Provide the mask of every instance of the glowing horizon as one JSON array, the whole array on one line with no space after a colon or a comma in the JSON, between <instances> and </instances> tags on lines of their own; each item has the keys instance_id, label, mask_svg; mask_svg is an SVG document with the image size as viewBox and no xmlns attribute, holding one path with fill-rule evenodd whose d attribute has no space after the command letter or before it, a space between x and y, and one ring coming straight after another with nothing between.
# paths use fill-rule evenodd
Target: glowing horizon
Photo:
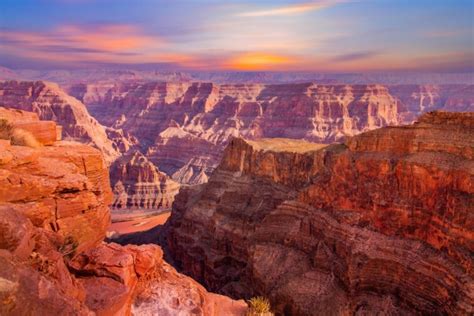
<instances>
[{"instance_id":1,"label":"glowing horizon","mask_svg":"<svg viewBox=\"0 0 474 316\"><path fill-rule=\"evenodd\" d=\"M279 0L273 1L224 1L208 0L184 1L144 0L139 2L122 0L5 0L0 3L0 65L13 68L71 68L100 66L112 64L125 66L147 64L179 69L203 70L270 71L301 71L305 70L335 72L358 71L397 71L404 70L470 72L474 71L474 3L470 1L401 1L341 0L298 1Z\"/></svg>"}]
</instances>

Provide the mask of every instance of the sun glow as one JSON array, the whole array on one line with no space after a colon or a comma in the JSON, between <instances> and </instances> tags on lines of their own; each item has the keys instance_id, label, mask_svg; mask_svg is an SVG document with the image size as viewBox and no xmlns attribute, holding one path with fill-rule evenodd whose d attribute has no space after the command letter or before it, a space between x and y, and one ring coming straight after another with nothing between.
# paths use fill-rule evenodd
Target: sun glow
<instances>
[{"instance_id":1,"label":"sun glow","mask_svg":"<svg viewBox=\"0 0 474 316\"><path fill-rule=\"evenodd\" d=\"M292 63L292 59L286 56L277 55L257 52L247 53L235 57L230 60L228 64L228 67L235 70L270 70L278 67L280 69Z\"/></svg>"}]
</instances>

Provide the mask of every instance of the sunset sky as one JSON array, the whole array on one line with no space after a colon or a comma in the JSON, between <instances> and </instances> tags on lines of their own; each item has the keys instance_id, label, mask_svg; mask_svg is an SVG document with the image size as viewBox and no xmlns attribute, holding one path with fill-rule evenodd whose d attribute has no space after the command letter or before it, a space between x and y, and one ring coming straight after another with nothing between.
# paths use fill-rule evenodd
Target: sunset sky
<instances>
[{"instance_id":1,"label":"sunset sky","mask_svg":"<svg viewBox=\"0 0 474 316\"><path fill-rule=\"evenodd\" d=\"M169 69L214 70L255 70L347 72L382 71L438 71L465 72L474 70L474 0L373 0L267 1L167 0L0 0L0 65L13 68L64 68L149 65Z\"/></svg>"}]
</instances>

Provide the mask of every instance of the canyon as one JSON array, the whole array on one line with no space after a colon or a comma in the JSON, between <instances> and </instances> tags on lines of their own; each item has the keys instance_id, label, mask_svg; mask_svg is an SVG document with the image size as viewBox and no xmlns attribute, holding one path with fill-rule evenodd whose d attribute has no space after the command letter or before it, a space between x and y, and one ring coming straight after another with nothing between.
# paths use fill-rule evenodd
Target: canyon
<instances>
[{"instance_id":1,"label":"canyon","mask_svg":"<svg viewBox=\"0 0 474 316\"><path fill-rule=\"evenodd\" d=\"M126 72L111 73L119 76L117 82L112 82L109 77L85 77L90 83L71 83L71 78L66 80L62 87L41 81L33 82L5 81L0 84L0 102L3 106L35 111L44 119L53 120L64 126L63 136L91 144L103 151L110 168L114 195L114 208L128 209L145 208L150 209L169 208L178 189L178 184L189 185L205 183L222 158L222 153L232 137L243 137L247 139L272 138L284 138L303 139L320 143L329 143L367 131L389 125L398 125L411 122L419 115L430 110L474 111L474 99L473 86L468 84L442 85L321 84L311 83L269 84L223 84L183 81L181 77L173 77L175 81L169 82L143 81L146 77L138 79ZM126 162L137 153L147 162L133 166L134 175L127 174ZM142 177L145 173L150 175L150 169L156 175ZM156 193L159 197L151 198Z\"/></svg>"},{"instance_id":2,"label":"canyon","mask_svg":"<svg viewBox=\"0 0 474 316\"><path fill-rule=\"evenodd\" d=\"M252 141L234 137L225 150L222 161L205 184L183 187L176 199L164 233L167 252L177 267L213 291L236 297L269 296L275 310L286 315L417 315L421 314L470 315L474 312L473 271L474 231L474 113L429 112L421 116L414 124L394 127L385 127L346 138L344 142L328 145L316 145L303 141L265 139Z\"/></svg>"},{"instance_id":3,"label":"canyon","mask_svg":"<svg viewBox=\"0 0 474 316\"><path fill-rule=\"evenodd\" d=\"M178 192L180 184L172 180L165 174L159 171L157 167L150 162L145 156L138 151L131 151L118 159L112 166L110 171L111 177L111 184L115 194L112 206L117 209L120 209L129 207L137 209L170 209L175 196Z\"/></svg>"},{"instance_id":4,"label":"canyon","mask_svg":"<svg viewBox=\"0 0 474 316\"><path fill-rule=\"evenodd\" d=\"M37 143L20 146L12 140L0 140L0 208L3 213L0 238L1 286L2 314L13 315L35 310L46 313L146 315L153 314L243 315L247 307L245 302L232 300L264 295L270 299L275 312L286 315L345 314L365 315L377 313L410 315L423 314L469 315L473 313L472 270L473 245L474 93L471 85L289 84L219 84L200 82L108 82L62 85L39 81L1 81L0 86L0 119L32 136ZM112 214L144 213L173 208L165 227L120 238L129 242L137 240L162 244L126 245L104 242Z\"/></svg>"},{"instance_id":5,"label":"canyon","mask_svg":"<svg viewBox=\"0 0 474 316\"><path fill-rule=\"evenodd\" d=\"M106 83L69 85L65 89L85 104L93 116L106 126L122 129L137 138L146 157L177 182L188 184L204 183L220 161L224 149L231 137L243 137L250 139L282 137L307 140L315 142L330 143L359 133L388 125L398 125L411 122L420 114L433 110L474 111L473 85L398 85L394 86L372 85L332 85L311 83L270 85L264 84L224 84L183 82L177 83L142 82Z\"/></svg>"},{"instance_id":6,"label":"canyon","mask_svg":"<svg viewBox=\"0 0 474 316\"><path fill-rule=\"evenodd\" d=\"M112 201L108 169L102 152L90 146L71 141L63 141L56 122L40 120L36 113L0 108L0 118L5 129L5 120L14 129L21 129L37 142L17 146L3 133L0 142L0 242L0 315L47 315L51 314L72 315L224 315L244 315L247 305L242 301L233 301L226 297L208 292L191 278L181 275L163 260L163 251L157 245L127 246L103 242L110 219L109 207Z\"/></svg>"}]
</instances>

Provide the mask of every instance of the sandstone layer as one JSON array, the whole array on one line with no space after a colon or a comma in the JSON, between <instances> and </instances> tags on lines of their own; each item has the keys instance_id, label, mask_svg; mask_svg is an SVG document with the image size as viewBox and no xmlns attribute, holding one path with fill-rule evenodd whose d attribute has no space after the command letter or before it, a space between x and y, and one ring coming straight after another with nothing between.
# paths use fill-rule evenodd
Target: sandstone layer
<instances>
[{"instance_id":1,"label":"sandstone layer","mask_svg":"<svg viewBox=\"0 0 474 316\"><path fill-rule=\"evenodd\" d=\"M0 139L0 315L151 315L157 313L161 315L243 315L247 305L242 301L233 301L226 297L210 293L190 278L179 274L163 260L162 250L157 245L123 246L102 242L110 222L109 204L112 200L108 171L101 152L87 145L65 141L51 142L40 137L56 130L55 122L39 122L36 114L1 108L0 116L15 125L20 117L22 124L35 124L36 128L28 130L41 144L35 148L11 145L9 140Z\"/></svg>"},{"instance_id":2,"label":"sandstone layer","mask_svg":"<svg viewBox=\"0 0 474 316\"><path fill-rule=\"evenodd\" d=\"M263 142L250 142L237 138L228 145L221 163L206 184L182 189L175 202L171 216L165 228L169 252L180 269L206 285L211 290L237 297L248 297L260 294L268 296L276 310L287 315L370 315L377 314L412 315L425 314L470 315L474 312L473 271L474 239L474 113L433 112L425 114L413 125L382 128L348 138L344 143L331 145L319 149L301 143L278 146L267 140Z\"/></svg>"},{"instance_id":3,"label":"sandstone layer","mask_svg":"<svg viewBox=\"0 0 474 316\"><path fill-rule=\"evenodd\" d=\"M179 184L171 179L165 174L159 171L159 169L138 151L131 151L115 161L111 167L111 184L114 191L114 196L113 207L119 209L123 208L136 209L170 209L174 198L179 189Z\"/></svg>"}]
</instances>

